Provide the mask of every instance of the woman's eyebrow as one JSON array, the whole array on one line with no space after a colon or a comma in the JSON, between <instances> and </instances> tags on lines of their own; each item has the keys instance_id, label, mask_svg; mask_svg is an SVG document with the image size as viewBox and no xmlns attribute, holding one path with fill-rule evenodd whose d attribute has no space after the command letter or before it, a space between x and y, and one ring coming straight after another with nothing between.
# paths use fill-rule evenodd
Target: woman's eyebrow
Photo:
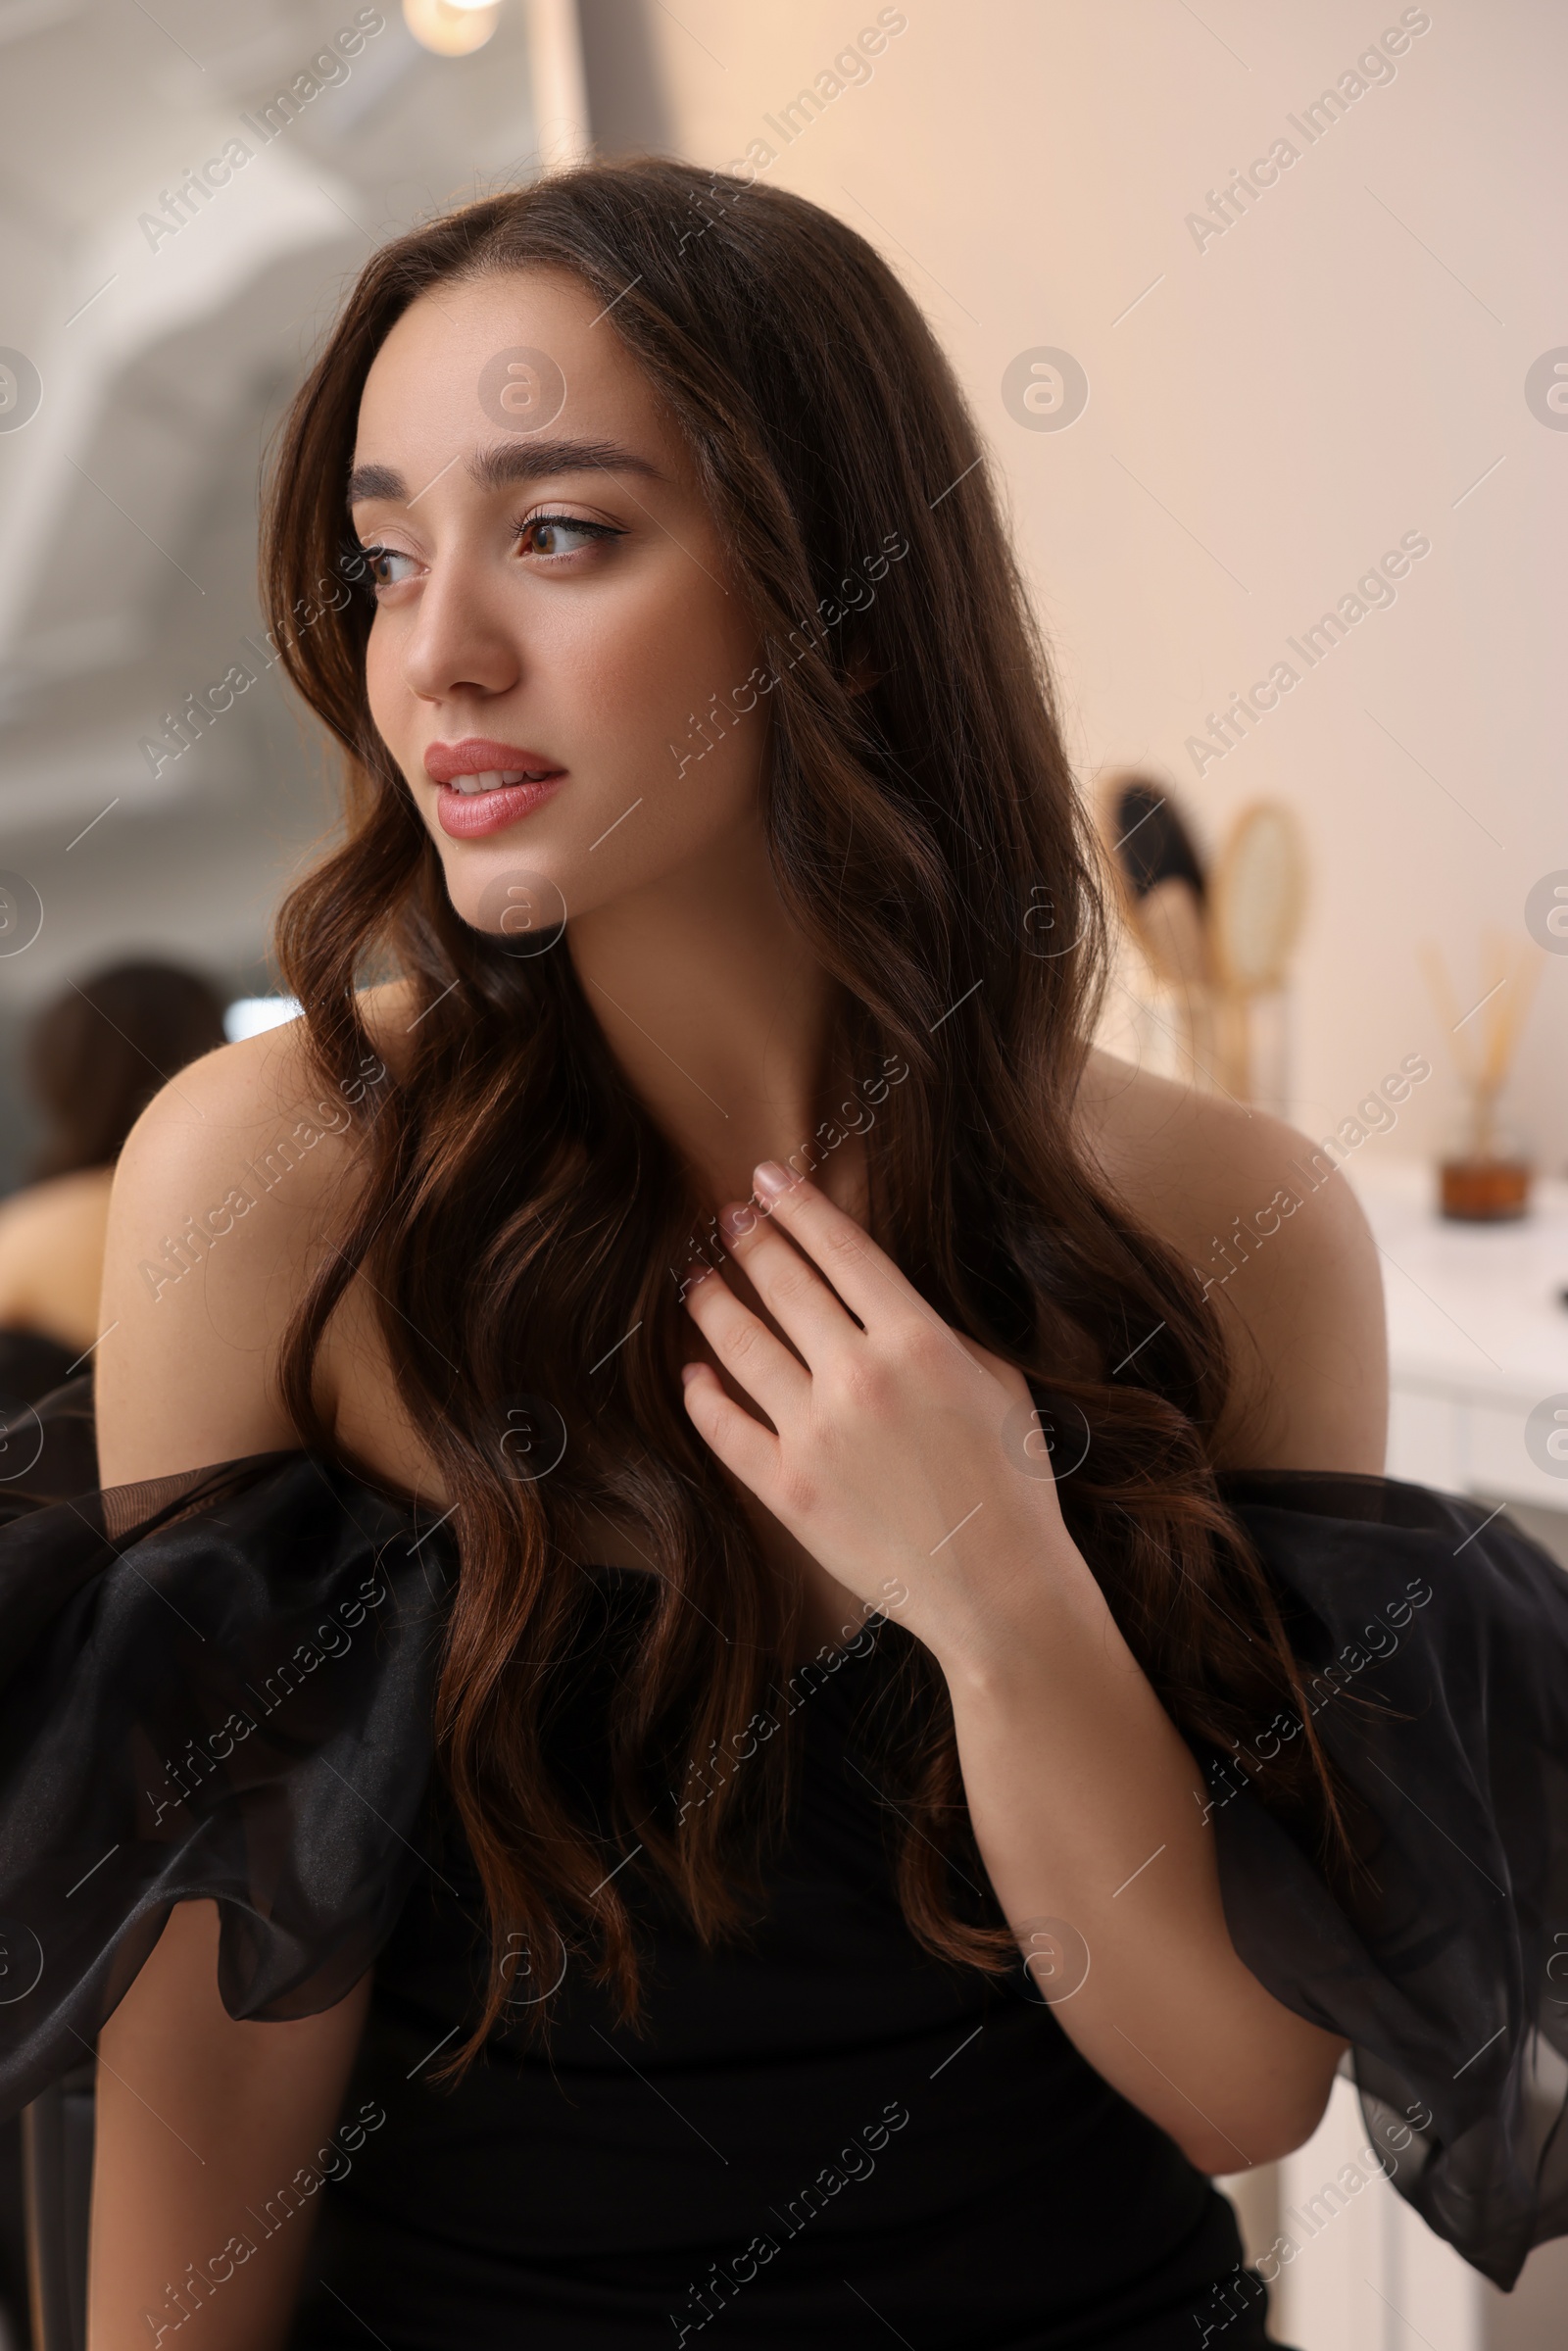
<instances>
[{"instance_id":1,"label":"woman's eyebrow","mask_svg":"<svg viewBox=\"0 0 1568 2351\"><path fill-rule=\"evenodd\" d=\"M568 471L594 469L636 473L662 479L658 466L620 444L602 441L559 439L532 443L503 442L476 453L469 461L468 470L478 487L492 489Z\"/></svg>"},{"instance_id":2,"label":"woman's eyebrow","mask_svg":"<svg viewBox=\"0 0 1568 2351\"><path fill-rule=\"evenodd\" d=\"M659 468L646 459L617 443L603 441L557 439L548 441L500 443L475 453L468 461L468 473L479 487L490 490L569 471L596 470L636 473L655 479L662 478ZM404 477L390 466L370 464L355 465L349 477L347 497L350 505L372 500L412 504Z\"/></svg>"}]
</instances>

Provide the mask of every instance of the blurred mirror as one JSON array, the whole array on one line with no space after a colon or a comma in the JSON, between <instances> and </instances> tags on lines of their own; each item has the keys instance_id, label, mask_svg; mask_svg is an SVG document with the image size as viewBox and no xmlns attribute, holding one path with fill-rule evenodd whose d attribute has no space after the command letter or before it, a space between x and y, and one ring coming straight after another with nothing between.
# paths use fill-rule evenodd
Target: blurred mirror
<instances>
[{"instance_id":1,"label":"blurred mirror","mask_svg":"<svg viewBox=\"0 0 1568 2351\"><path fill-rule=\"evenodd\" d=\"M0 9L0 231L6 252L0 329L0 1191L17 1183L37 1144L38 1114L20 1078L21 1037L34 1009L108 962L172 954L206 975L224 1001L268 994L267 928L282 885L331 820L322 751L281 690L255 598L257 485L266 445L336 303L372 246L451 200L533 174L539 164L528 18L520 4L451 13L467 30L466 53L437 54L438 26L413 31L395 0L166 0L153 12L117 0L15 0Z\"/></svg>"}]
</instances>

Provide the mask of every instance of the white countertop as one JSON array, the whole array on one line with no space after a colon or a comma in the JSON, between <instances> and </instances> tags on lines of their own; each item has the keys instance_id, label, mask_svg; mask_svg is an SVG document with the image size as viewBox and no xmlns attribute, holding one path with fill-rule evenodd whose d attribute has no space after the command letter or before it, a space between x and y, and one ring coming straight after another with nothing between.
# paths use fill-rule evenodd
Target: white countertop
<instances>
[{"instance_id":1,"label":"white countertop","mask_svg":"<svg viewBox=\"0 0 1568 2351\"><path fill-rule=\"evenodd\" d=\"M1465 1398L1521 1401L1530 1406L1547 1395L1568 1390L1568 1309L1559 1297L1568 1287L1568 1182L1538 1178L1529 1214L1521 1220L1489 1225L1446 1221L1436 1212L1436 1171L1425 1163L1374 1157L1372 1141L1345 1164L1382 1253L1391 1348L1391 1375L1396 1388Z\"/></svg>"}]
</instances>

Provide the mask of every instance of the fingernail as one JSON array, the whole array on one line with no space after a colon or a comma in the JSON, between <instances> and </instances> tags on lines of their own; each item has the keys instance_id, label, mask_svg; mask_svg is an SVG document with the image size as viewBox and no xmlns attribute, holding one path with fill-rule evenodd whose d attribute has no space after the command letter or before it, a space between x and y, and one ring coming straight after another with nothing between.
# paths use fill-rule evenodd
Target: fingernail
<instances>
[{"instance_id":1,"label":"fingernail","mask_svg":"<svg viewBox=\"0 0 1568 2351\"><path fill-rule=\"evenodd\" d=\"M726 1235L732 1238L746 1235L754 1230L757 1220L757 1211L752 1202L731 1202L721 1208L718 1215L719 1225Z\"/></svg>"},{"instance_id":2,"label":"fingernail","mask_svg":"<svg viewBox=\"0 0 1568 2351\"><path fill-rule=\"evenodd\" d=\"M681 1369L681 1377L683 1388L688 1387L697 1374L700 1368L699 1364L695 1362L686 1362Z\"/></svg>"},{"instance_id":3,"label":"fingernail","mask_svg":"<svg viewBox=\"0 0 1568 2351\"><path fill-rule=\"evenodd\" d=\"M771 1159L759 1164L754 1171L756 1189L770 1199L776 1199L792 1188L796 1180L785 1167Z\"/></svg>"}]
</instances>

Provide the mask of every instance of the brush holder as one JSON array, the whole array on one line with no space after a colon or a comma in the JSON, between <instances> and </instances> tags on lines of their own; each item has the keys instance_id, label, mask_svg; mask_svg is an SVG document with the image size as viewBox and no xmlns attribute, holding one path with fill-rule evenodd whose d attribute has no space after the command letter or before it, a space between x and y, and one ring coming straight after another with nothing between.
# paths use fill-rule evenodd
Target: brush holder
<instances>
[{"instance_id":1,"label":"brush holder","mask_svg":"<svg viewBox=\"0 0 1568 2351\"><path fill-rule=\"evenodd\" d=\"M1441 1213L1447 1218L1471 1223L1516 1220L1528 1214L1533 1171L1529 1149L1497 1119L1494 1095L1473 1087L1461 1121L1439 1164Z\"/></svg>"}]
</instances>

